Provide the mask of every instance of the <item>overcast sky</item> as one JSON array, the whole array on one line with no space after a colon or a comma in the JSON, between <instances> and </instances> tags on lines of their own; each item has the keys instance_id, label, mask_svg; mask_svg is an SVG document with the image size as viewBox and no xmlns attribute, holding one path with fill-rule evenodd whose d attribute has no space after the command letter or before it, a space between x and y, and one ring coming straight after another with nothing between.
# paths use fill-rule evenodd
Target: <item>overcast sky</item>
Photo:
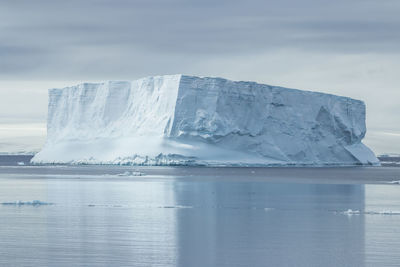
<instances>
[{"instance_id":1,"label":"overcast sky","mask_svg":"<svg viewBox=\"0 0 400 267\"><path fill-rule=\"evenodd\" d=\"M205 76L216 76L237 80L249 80L269 84L349 96L366 101L368 134L364 142L378 153L400 151L400 0L288 0L272 1L264 0L248 1L225 0L221 1L115 0L24 0L1 0L0 6L0 151L37 150L44 142L48 88L61 87L84 81L100 81L112 79L129 80L151 75L184 73Z\"/></svg>"}]
</instances>

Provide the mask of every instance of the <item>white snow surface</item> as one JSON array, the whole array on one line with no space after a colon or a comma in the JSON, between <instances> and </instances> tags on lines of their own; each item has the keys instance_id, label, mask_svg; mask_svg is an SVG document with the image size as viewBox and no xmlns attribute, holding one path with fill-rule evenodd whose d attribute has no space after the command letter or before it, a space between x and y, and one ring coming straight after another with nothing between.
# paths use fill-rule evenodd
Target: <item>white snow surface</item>
<instances>
[{"instance_id":1,"label":"white snow surface","mask_svg":"<svg viewBox=\"0 0 400 267\"><path fill-rule=\"evenodd\" d=\"M372 151L361 142L366 133L365 116L365 104L361 101L345 97L260 84L253 82L239 82L218 78L198 77L182 75L167 75L143 78L133 81L110 81L102 83L86 83L62 89L49 89L47 140L42 150L32 159L32 163L109 164L160 165L269 166L304 165L320 166L329 165L378 165L379 162Z\"/></svg>"}]
</instances>

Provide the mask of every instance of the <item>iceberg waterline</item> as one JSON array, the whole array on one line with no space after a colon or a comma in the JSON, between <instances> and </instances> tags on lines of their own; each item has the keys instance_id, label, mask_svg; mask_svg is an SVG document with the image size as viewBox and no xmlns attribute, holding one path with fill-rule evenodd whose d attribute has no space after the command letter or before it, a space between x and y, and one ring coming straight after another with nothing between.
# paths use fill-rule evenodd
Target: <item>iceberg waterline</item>
<instances>
[{"instance_id":1,"label":"iceberg waterline","mask_svg":"<svg viewBox=\"0 0 400 267\"><path fill-rule=\"evenodd\" d=\"M120 164L143 165L222 165L226 166L335 165L351 165L380 164L373 152L361 142L366 133L365 118L365 104L361 101L345 97L260 84L252 82L237 82L219 78L198 77L181 75L164 75L145 78L133 81L110 81L102 83L86 83L62 89L49 89L48 132L46 144L40 152L32 159L32 163Z\"/></svg>"}]
</instances>

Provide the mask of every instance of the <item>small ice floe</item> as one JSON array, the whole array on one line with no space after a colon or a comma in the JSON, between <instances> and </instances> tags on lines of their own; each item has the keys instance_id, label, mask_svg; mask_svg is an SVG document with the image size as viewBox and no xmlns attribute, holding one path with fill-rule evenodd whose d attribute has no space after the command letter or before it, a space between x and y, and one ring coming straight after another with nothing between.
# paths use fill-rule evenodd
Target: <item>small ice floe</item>
<instances>
[{"instance_id":1,"label":"small ice floe","mask_svg":"<svg viewBox=\"0 0 400 267\"><path fill-rule=\"evenodd\" d=\"M87 207L99 207L114 208L129 207L127 206L126 206L115 204L114 205L110 204L88 204Z\"/></svg>"},{"instance_id":2,"label":"small ice floe","mask_svg":"<svg viewBox=\"0 0 400 267\"><path fill-rule=\"evenodd\" d=\"M339 213L344 214L349 216L356 215L362 215L360 214L367 215L400 215L400 211L365 211L361 212L358 210L347 209L349 210L342 212Z\"/></svg>"},{"instance_id":3,"label":"small ice floe","mask_svg":"<svg viewBox=\"0 0 400 267\"><path fill-rule=\"evenodd\" d=\"M359 210L355 210L349 209L346 211L340 213L351 216L354 215L360 215L360 211Z\"/></svg>"},{"instance_id":4,"label":"small ice floe","mask_svg":"<svg viewBox=\"0 0 400 267\"><path fill-rule=\"evenodd\" d=\"M191 209L194 207L192 206L187 206L179 205L176 205L172 206L161 206L157 208L173 209Z\"/></svg>"},{"instance_id":5,"label":"small ice floe","mask_svg":"<svg viewBox=\"0 0 400 267\"><path fill-rule=\"evenodd\" d=\"M9 202L5 202L1 203L2 205L15 206L36 206L49 205L53 205L53 203L43 202L38 200L35 200L31 201L24 202L24 201Z\"/></svg>"},{"instance_id":6,"label":"small ice floe","mask_svg":"<svg viewBox=\"0 0 400 267\"><path fill-rule=\"evenodd\" d=\"M274 208L264 208L264 212L265 210L266 212L274 210Z\"/></svg>"},{"instance_id":7,"label":"small ice floe","mask_svg":"<svg viewBox=\"0 0 400 267\"><path fill-rule=\"evenodd\" d=\"M368 211L364 212L364 214L373 215L400 215L400 211Z\"/></svg>"},{"instance_id":8,"label":"small ice floe","mask_svg":"<svg viewBox=\"0 0 400 267\"><path fill-rule=\"evenodd\" d=\"M24 162L17 162L17 165L22 166L26 165L25 164Z\"/></svg>"},{"instance_id":9,"label":"small ice floe","mask_svg":"<svg viewBox=\"0 0 400 267\"><path fill-rule=\"evenodd\" d=\"M388 182L390 184L400 184L400 180L396 180Z\"/></svg>"},{"instance_id":10,"label":"small ice floe","mask_svg":"<svg viewBox=\"0 0 400 267\"><path fill-rule=\"evenodd\" d=\"M121 176L144 176L145 174L145 173L138 171L126 171L126 172L118 174L116 175Z\"/></svg>"}]
</instances>

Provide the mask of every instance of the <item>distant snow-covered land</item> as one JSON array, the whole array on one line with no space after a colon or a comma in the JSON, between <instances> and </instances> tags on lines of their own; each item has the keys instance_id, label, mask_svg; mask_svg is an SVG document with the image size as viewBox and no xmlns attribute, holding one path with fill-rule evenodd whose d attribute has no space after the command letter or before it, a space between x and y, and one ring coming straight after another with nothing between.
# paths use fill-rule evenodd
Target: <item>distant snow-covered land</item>
<instances>
[{"instance_id":1,"label":"distant snow-covered land","mask_svg":"<svg viewBox=\"0 0 400 267\"><path fill-rule=\"evenodd\" d=\"M378 158L383 166L398 167L400 167L400 154L389 153L391 154L387 154L379 155Z\"/></svg>"},{"instance_id":2,"label":"distant snow-covered land","mask_svg":"<svg viewBox=\"0 0 400 267\"><path fill-rule=\"evenodd\" d=\"M86 83L62 89L53 89L49 90L48 131L47 142L43 148L33 159L33 163L61 163L163 165L235 165L239 166L258 165L351 165L380 164L373 152L361 142L366 133L365 118L365 104L361 101L345 97L260 84L252 82L237 82L219 78L204 78L181 75L165 75L145 78L133 81L112 81L101 83Z\"/></svg>"}]
</instances>

